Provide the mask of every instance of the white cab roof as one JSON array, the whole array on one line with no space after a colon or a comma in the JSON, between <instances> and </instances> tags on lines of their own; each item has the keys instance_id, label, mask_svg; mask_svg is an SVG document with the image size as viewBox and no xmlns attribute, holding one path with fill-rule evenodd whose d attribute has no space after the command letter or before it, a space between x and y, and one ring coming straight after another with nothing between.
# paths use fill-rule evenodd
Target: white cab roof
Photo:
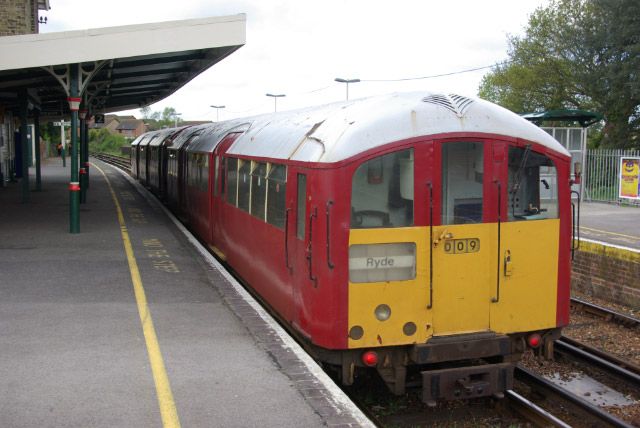
<instances>
[{"instance_id":1,"label":"white cab roof","mask_svg":"<svg viewBox=\"0 0 640 428\"><path fill-rule=\"evenodd\" d=\"M250 127L229 149L230 154L280 159L330 163L341 161L386 144L410 138L448 133L478 133L495 134L527 140L542 145L569 157L567 150L547 133L516 114L499 106L480 99L426 92L412 92L373 97L294 111L260 116L243 121L252 123Z\"/></svg>"}]
</instances>

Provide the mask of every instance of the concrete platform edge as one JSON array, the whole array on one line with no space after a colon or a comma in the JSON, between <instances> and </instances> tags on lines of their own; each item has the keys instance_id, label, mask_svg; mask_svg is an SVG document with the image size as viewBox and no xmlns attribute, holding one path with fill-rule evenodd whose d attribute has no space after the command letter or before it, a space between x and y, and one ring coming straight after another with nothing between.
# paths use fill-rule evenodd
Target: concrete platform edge
<instances>
[{"instance_id":1,"label":"concrete platform edge","mask_svg":"<svg viewBox=\"0 0 640 428\"><path fill-rule=\"evenodd\" d=\"M585 243L598 245L604 247L610 247L619 250L628 252L633 253L632 257L636 257L636 258L640 259L640 250L632 248L609 243L585 238L581 238L580 241ZM590 251L587 248L586 251Z\"/></svg>"}]
</instances>

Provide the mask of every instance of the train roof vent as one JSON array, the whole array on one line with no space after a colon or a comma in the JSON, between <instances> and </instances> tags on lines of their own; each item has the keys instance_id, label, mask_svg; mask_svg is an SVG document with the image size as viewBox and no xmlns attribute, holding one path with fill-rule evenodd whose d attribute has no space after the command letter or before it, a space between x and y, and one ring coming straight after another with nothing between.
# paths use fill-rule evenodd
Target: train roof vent
<instances>
[{"instance_id":1,"label":"train roof vent","mask_svg":"<svg viewBox=\"0 0 640 428\"><path fill-rule=\"evenodd\" d=\"M474 101L466 97L454 94L444 95L446 94L433 94L435 95L430 95L422 99L423 102L434 104L441 106L449 110L455 114L459 117L462 117L467 109Z\"/></svg>"}]
</instances>

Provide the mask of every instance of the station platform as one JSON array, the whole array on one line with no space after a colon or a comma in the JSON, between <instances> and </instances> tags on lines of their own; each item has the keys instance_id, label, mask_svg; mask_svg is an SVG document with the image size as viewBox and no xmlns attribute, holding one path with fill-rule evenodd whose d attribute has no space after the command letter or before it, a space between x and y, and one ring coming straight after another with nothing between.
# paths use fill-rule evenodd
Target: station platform
<instances>
[{"instance_id":1,"label":"station platform","mask_svg":"<svg viewBox=\"0 0 640 428\"><path fill-rule=\"evenodd\" d=\"M589 202L584 202L581 204L580 227L581 238L585 238L591 240L633 249L640 250L640 207L627 206L623 206L612 204Z\"/></svg>"},{"instance_id":2,"label":"station platform","mask_svg":"<svg viewBox=\"0 0 640 428\"><path fill-rule=\"evenodd\" d=\"M80 207L80 234L69 234L69 167L63 168L60 159L50 159L42 166L42 191L31 193L31 203L22 204L19 183L0 189L0 407L0 427L64 426L121 427L183 426L188 427L256 427L373 426L330 379L218 264L157 202L121 171L93 159L87 202Z\"/></svg>"}]
</instances>

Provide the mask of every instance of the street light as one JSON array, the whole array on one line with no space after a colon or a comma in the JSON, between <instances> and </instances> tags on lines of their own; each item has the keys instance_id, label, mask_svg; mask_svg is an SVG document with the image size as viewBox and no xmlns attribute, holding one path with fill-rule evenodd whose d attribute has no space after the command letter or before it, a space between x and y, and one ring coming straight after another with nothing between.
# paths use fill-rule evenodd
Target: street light
<instances>
[{"instance_id":1,"label":"street light","mask_svg":"<svg viewBox=\"0 0 640 428\"><path fill-rule=\"evenodd\" d=\"M178 116L181 116L182 114L183 113L178 113L176 112L173 114L174 118L174 127L176 127L177 129Z\"/></svg>"},{"instance_id":2,"label":"street light","mask_svg":"<svg viewBox=\"0 0 640 428\"><path fill-rule=\"evenodd\" d=\"M225 107L224 105L218 106L214 105L210 105L211 108L215 108L216 110L216 122L219 122L219 111L220 109L224 109Z\"/></svg>"},{"instance_id":3,"label":"street light","mask_svg":"<svg viewBox=\"0 0 640 428\"><path fill-rule=\"evenodd\" d=\"M360 79L351 79L335 78L334 80L337 82L346 84L346 100L349 100L349 84L352 83L356 83L360 82Z\"/></svg>"},{"instance_id":4,"label":"street light","mask_svg":"<svg viewBox=\"0 0 640 428\"><path fill-rule=\"evenodd\" d=\"M277 98L287 96L284 94L273 94L267 93L266 96L273 97L274 99L274 112L278 111L277 110Z\"/></svg>"}]
</instances>

